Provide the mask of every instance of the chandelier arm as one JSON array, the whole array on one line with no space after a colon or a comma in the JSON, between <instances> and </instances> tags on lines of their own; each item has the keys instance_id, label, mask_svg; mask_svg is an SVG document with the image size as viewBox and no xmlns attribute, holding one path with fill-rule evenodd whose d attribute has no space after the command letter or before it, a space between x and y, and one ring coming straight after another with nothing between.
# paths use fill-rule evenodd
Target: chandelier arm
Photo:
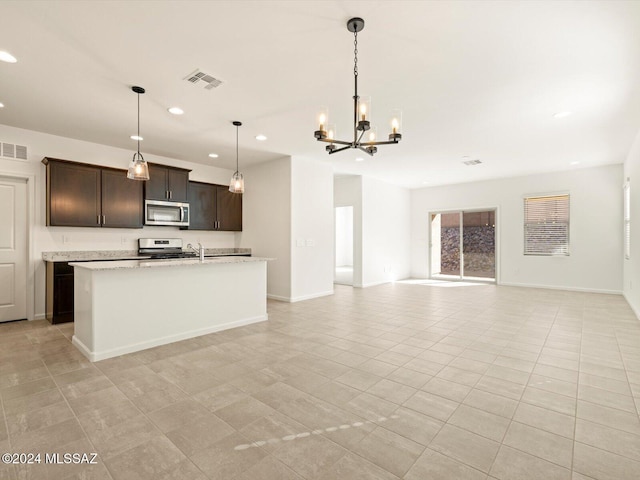
<instances>
[{"instance_id":1,"label":"chandelier arm","mask_svg":"<svg viewBox=\"0 0 640 480\"><path fill-rule=\"evenodd\" d=\"M360 135L355 143L357 144L355 145L359 145L362 144L361 141L362 138L365 133L364 129L360 134Z\"/></svg>"},{"instance_id":2,"label":"chandelier arm","mask_svg":"<svg viewBox=\"0 0 640 480\"><path fill-rule=\"evenodd\" d=\"M331 144L335 144L352 146L353 144L353 142L344 141L340 140L332 139L328 139L324 138L326 139L317 139L317 141L318 141Z\"/></svg>"},{"instance_id":3,"label":"chandelier arm","mask_svg":"<svg viewBox=\"0 0 640 480\"><path fill-rule=\"evenodd\" d=\"M396 144L399 142L395 140L390 140L392 141L386 141L366 142L362 143L359 145L368 146L384 145L389 144Z\"/></svg>"},{"instance_id":4,"label":"chandelier arm","mask_svg":"<svg viewBox=\"0 0 640 480\"><path fill-rule=\"evenodd\" d=\"M332 154L346 150L353 147L351 146L353 145L349 144L347 146L337 149L333 150L329 152L330 156Z\"/></svg>"},{"instance_id":5,"label":"chandelier arm","mask_svg":"<svg viewBox=\"0 0 640 480\"><path fill-rule=\"evenodd\" d=\"M371 156L375 155L374 154L374 152L371 152L361 146L358 146L357 148L362 151L366 153Z\"/></svg>"}]
</instances>

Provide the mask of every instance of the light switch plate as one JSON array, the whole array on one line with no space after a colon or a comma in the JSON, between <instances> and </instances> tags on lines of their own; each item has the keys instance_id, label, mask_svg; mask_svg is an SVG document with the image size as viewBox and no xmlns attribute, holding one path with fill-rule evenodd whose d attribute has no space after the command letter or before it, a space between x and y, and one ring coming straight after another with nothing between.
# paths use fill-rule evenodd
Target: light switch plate
<instances>
[{"instance_id":1,"label":"light switch plate","mask_svg":"<svg viewBox=\"0 0 640 480\"><path fill-rule=\"evenodd\" d=\"M296 246L299 247L304 247L305 245L305 240L303 239L297 239L296 242Z\"/></svg>"},{"instance_id":2,"label":"light switch plate","mask_svg":"<svg viewBox=\"0 0 640 480\"><path fill-rule=\"evenodd\" d=\"M314 247L315 245L315 240L313 239L307 239L306 242L306 246L309 247Z\"/></svg>"}]
</instances>

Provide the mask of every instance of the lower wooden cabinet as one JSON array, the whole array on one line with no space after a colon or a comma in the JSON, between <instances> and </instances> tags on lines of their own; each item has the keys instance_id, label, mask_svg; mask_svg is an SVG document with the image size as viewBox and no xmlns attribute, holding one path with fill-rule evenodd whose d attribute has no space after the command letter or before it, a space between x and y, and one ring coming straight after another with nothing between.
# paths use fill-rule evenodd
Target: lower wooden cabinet
<instances>
[{"instance_id":1,"label":"lower wooden cabinet","mask_svg":"<svg viewBox=\"0 0 640 480\"><path fill-rule=\"evenodd\" d=\"M188 197L190 208L190 221L189 230L242 231L242 195L229 192L228 186L196 182L189 182Z\"/></svg>"},{"instance_id":2,"label":"lower wooden cabinet","mask_svg":"<svg viewBox=\"0 0 640 480\"><path fill-rule=\"evenodd\" d=\"M69 266L68 262L46 262L46 319L53 324L72 322L74 319L74 272L73 267Z\"/></svg>"}]
</instances>

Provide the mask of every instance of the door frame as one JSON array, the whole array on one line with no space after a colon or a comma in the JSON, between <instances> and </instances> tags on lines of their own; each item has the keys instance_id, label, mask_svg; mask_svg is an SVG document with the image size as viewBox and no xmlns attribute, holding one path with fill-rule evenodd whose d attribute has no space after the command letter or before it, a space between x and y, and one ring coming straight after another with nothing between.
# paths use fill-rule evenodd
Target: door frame
<instances>
[{"instance_id":1,"label":"door frame","mask_svg":"<svg viewBox=\"0 0 640 480\"><path fill-rule=\"evenodd\" d=\"M480 207L430 210L428 213L427 222L427 246L427 270L429 279L442 279L442 277L434 277L432 271L432 267L431 263L433 243L432 242L432 230L431 221L433 215L438 214L463 213L467 213L489 211L494 211L496 226L494 231L495 239L495 252L494 256L495 260L495 279L484 281L473 276L475 282L495 284L500 284L500 238L501 226L500 209L496 206L490 207ZM446 280L455 281L470 281L461 276L448 278ZM463 253L461 244L460 254L461 252L461 272L463 272ZM462 214L459 219L462 230ZM462 245L462 235L460 241Z\"/></svg>"},{"instance_id":2,"label":"door frame","mask_svg":"<svg viewBox=\"0 0 640 480\"><path fill-rule=\"evenodd\" d=\"M35 320L35 316L36 262L34 247L34 230L33 226L35 217L36 193L36 176L32 174L25 174L0 170L0 177L24 181L26 182L26 186L27 234L27 248L26 305L26 312L27 320ZM44 311L39 318L45 318Z\"/></svg>"}]
</instances>

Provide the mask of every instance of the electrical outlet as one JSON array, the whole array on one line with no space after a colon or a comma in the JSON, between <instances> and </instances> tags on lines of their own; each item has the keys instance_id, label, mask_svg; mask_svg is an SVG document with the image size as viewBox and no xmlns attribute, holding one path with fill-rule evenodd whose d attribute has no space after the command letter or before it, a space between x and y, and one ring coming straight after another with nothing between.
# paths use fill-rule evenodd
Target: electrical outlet
<instances>
[{"instance_id":1,"label":"electrical outlet","mask_svg":"<svg viewBox=\"0 0 640 480\"><path fill-rule=\"evenodd\" d=\"M70 242L70 236L66 235L64 235L63 234L62 239L63 244L66 244Z\"/></svg>"}]
</instances>

